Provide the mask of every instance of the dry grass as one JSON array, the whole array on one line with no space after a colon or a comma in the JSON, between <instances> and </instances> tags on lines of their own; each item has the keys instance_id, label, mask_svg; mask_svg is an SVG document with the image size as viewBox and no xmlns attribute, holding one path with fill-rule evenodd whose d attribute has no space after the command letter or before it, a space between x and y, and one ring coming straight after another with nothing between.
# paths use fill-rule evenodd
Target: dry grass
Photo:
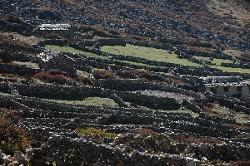
<instances>
[{"instance_id":1,"label":"dry grass","mask_svg":"<svg viewBox=\"0 0 250 166\"><path fill-rule=\"evenodd\" d=\"M15 44L26 47L32 47L32 45L36 44L43 39L38 37L32 36L24 36L17 33L10 33L6 32L4 33L0 33L0 40L1 38L0 42L2 43L3 42Z\"/></svg>"},{"instance_id":2,"label":"dry grass","mask_svg":"<svg viewBox=\"0 0 250 166\"><path fill-rule=\"evenodd\" d=\"M84 84L93 85L93 82L90 78L90 74L88 72L77 70L77 80Z\"/></svg>"},{"instance_id":3,"label":"dry grass","mask_svg":"<svg viewBox=\"0 0 250 166\"><path fill-rule=\"evenodd\" d=\"M24 150L30 146L30 139L27 133L24 129L20 128L15 125L16 124L15 119L16 119L15 115L15 111L1 108L0 111L0 149L4 151L2 152L9 154L13 154L15 150L26 151Z\"/></svg>"},{"instance_id":4,"label":"dry grass","mask_svg":"<svg viewBox=\"0 0 250 166\"><path fill-rule=\"evenodd\" d=\"M65 73L64 72L48 71L42 71L38 73L37 72L34 76L33 74L33 78L41 80L47 82L61 82L70 81L74 79L72 78Z\"/></svg>"},{"instance_id":5,"label":"dry grass","mask_svg":"<svg viewBox=\"0 0 250 166\"><path fill-rule=\"evenodd\" d=\"M90 138L90 139L96 143L98 143L98 144L103 142L105 138L111 139L115 139L116 135L115 133L106 132L100 129L95 128L91 128L92 127L88 128L79 128L75 129L75 131L78 135Z\"/></svg>"},{"instance_id":6,"label":"dry grass","mask_svg":"<svg viewBox=\"0 0 250 166\"><path fill-rule=\"evenodd\" d=\"M95 78L100 79L114 79L115 77L115 76L112 71L109 71L105 69L95 69L93 74Z\"/></svg>"},{"instance_id":7,"label":"dry grass","mask_svg":"<svg viewBox=\"0 0 250 166\"><path fill-rule=\"evenodd\" d=\"M192 144L192 143L195 144L221 144L225 142L221 140L216 138L202 137L186 135L187 136L181 135L173 137L174 140L178 142L180 142Z\"/></svg>"},{"instance_id":8,"label":"dry grass","mask_svg":"<svg viewBox=\"0 0 250 166\"><path fill-rule=\"evenodd\" d=\"M247 161L239 161L230 163L229 166L250 166L250 160L245 160Z\"/></svg>"},{"instance_id":9,"label":"dry grass","mask_svg":"<svg viewBox=\"0 0 250 166\"><path fill-rule=\"evenodd\" d=\"M23 66L34 69L39 69L39 65L37 63L27 62L13 61L10 63L15 64L21 66Z\"/></svg>"},{"instance_id":10,"label":"dry grass","mask_svg":"<svg viewBox=\"0 0 250 166\"><path fill-rule=\"evenodd\" d=\"M216 50L215 49L206 47L199 47L187 45L183 45L184 47L190 50L204 53L212 53Z\"/></svg>"},{"instance_id":11,"label":"dry grass","mask_svg":"<svg viewBox=\"0 0 250 166\"><path fill-rule=\"evenodd\" d=\"M242 25L245 25L249 23L250 21L250 11L244 6L247 5L242 2L244 1L238 0L226 0L228 1L222 0L210 0L210 2L208 6L208 9L215 14L220 16L231 15L236 21Z\"/></svg>"}]
</instances>

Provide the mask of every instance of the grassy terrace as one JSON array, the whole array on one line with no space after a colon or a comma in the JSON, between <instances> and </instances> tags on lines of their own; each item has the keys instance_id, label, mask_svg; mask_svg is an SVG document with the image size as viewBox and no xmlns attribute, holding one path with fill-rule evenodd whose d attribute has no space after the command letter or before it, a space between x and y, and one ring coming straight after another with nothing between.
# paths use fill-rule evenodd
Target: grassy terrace
<instances>
[{"instance_id":1,"label":"grassy terrace","mask_svg":"<svg viewBox=\"0 0 250 166\"><path fill-rule=\"evenodd\" d=\"M233 63L233 61L232 60L228 60L222 59L213 58L213 60L211 62L214 64L212 65L208 65L212 68L214 68L222 70L223 72L227 72L236 73L234 72L241 73L250 73L250 69L237 68L229 67L221 66L222 63ZM209 57L195 56L194 57L194 58L202 60L209 61Z\"/></svg>"},{"instance_id":2,"label":"grassy terrace","mask_svg":"<svg viewBox=\"0 0 250 166\"><path fill-rule=\"evenodd\" d=\"M210 62L213 63L215 66L219 66L223 63L233 63L233 61L231 60L227 60L223 59L213 58L214 59ZM194 56L194 58L201 60L210 61L209 58L209 57L198 56Z\"/></svg>"},{"instance_id":3,"label":"grassy terrace","mask_svg":"<svg viewBox=\"0 0 250 166\"><path fill-rule=\"evenodd\" d=\"M171 63L188 66L195 67L201 66L199 65L200 64L194 63L186 59L182 59L178 58L176 54L173 53L171 54L166 51L162 49L158 49L154 48L137 46L131 45L127 44L129 45L123 46L103 46L101 49L102 51L107 52L114 54L122 55L126 55L144 58L149 60L156 61Z\"/></svg>"},{"instance_id":4,"label":"grassy terrace","mask_svg":"<svg viewBox=\"0 0 250 166\"><path fill-rule=\"evenodd\" d=\"M101 49L102 51L120 55L129 55L137 57L141 57L149 60L165 62L177 64L185 66L196 67L201 67L201 65L192 62L187 59L182 59L178 58L176 54L171 54L165 51L166 50L137 46L131 45L127 45L125 46L103 46ZM214 64L209 67L214 68L222 70L224 72L229 72L236 73L234 72L241 73L250 73L250 69L234 68L221 66L221 63L233 63L233 61L231 60L227 60L215 58L214 57L212 63ZM205 60L209 60L209 58L207 57L195 56L195 58L197 58Z\"/></svg>"},{"instance_id":5,"label":"grassy terrace","mask_svg":"<svg viewBox=\"0 0 250 166\"><path fill-rule=\"evenodd\" d=\"M250 75L250 69L236 68L229 67L219 66L213 65L209 67L214 68L224 71L222 72L240 73L249 73Z\"/></svg>"},{"instance_id":6,"label":"grassy terrace","mask_svg":"<svg viewBox=\"0 0 250 166\"><path fill-rule=\"evenodd\" d=\"M154 48L129 45L129 44L125 46L103 46L101 49L102 51L107 52L114 54L121 55L127 55L144 58L149 60L156 61L171 63L177 64L185 66L196 67L201 67L201 65L190 61L190 60L186 59L182 59L178 58L176 54L172 53L172 54L162 49L158 49ZM104 56L76 49L72 47L66 46L46 45L45 47L50 50L68 53L79 54L98 59L109 59L109 57ZM211 68L214 68L222 70L223 72L240 73L250 73L250 69L234 68L221 66L221 63L234 63L230 60L228 60L213 58L213 62L212 60L213 65L210 65ZM135 65L142 67L149 66L149 65L143 63L139 63L137 62L120 60L121 63L122 62ZM205 60L209 60L209 57L195 56L195 58Z\"/></svg>"},{"instance_id":7,"label":"grassy terrace","mask_svg":"<svg viewBox=\"0 0 250 166\"><path fill-rule=\"evenodd\" d=\"M223 52L226 54L227 54L231 56L240 57L241 55L242 53L243 55L243 52L239 50L228 49Z\"/></svg>"},{"instance_id":8,"label":"grassy terrace","mask_svg":"<svg viewBox=\"0 0 250 166\"><path fill-rule=\"evenodd\" d=\"M118 107L118 104L112 99L107 98L93 97L89 97L87 98L86 98L82 100L58 100L48 99L44 99L42 100L49 101L58 103L69 104L77 105L94 106L105 106L114 107Z\"/></svg>"},{"instance_id":9,"label":"grassy terrace","mask_svg":"<svg viewBox=\"0 0 250 166\"><path fill-rule=\"evenodd\" d=\"M199 117L199 114L192 111L188 109L183 109L181 108L177 110L159 110L167 113L188 113L194 118Z\"/></svg>"},{"instance_id":10,"label":"grassy terrace","mask_svg":"<svg viewBox=\"0 0 250 166\"><path fill-rule=\"evenodd\" d=\"M62 46L50 45L46 45L45 48L53 51L57 51L67 53L79 54L84 55L88 57L99 58L104 59L108 59L108 57L103 56L99 55L89 52L76 49L72 47L66 46Z\"/></svg>"}]
</instances>

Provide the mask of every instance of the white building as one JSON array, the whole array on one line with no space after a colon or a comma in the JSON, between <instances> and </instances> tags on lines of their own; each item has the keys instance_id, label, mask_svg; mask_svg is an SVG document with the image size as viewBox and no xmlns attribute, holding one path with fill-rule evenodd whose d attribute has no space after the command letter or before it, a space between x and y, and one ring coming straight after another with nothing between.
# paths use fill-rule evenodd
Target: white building
<instances>
[{"instance_id":1,"label":"white building","mask_svg":"<svg viewBox=\"0 0 250 166\"><path fill-rule=\"evenodd\" d=\"M241 77L237 76L211 76L209 77L203 77L199 78L203 81L203 85L205 86L205 91L207 91L211 92L216 95L221 96L226 96L242 98L248 98L249 96L249 87L246 82Z\"/></svg>"},{"instance_id":2,"label":"white building","mask_svg":"<svg viewBox=\"0 0 250 166\"><path fill-rule=\"evenodd\" d=\"M69 24L42 24L38 26L38 29L42 31L66 31L70 29L71 25Z\"/></svg>"}]
</instances>

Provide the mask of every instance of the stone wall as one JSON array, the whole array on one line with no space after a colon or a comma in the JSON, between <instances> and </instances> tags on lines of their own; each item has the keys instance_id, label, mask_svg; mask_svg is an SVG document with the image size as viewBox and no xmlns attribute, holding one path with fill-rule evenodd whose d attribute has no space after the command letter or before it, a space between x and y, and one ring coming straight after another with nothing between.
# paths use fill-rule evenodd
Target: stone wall
<instances>
[{"instance_id":1,"label":"stone wall","mask_svg":"<svg viewBox=\"0 0 250 166\"><path fill-rule=\"evenodd\" d=\"M209 96L208 98L210 102L217 102L221 105L232 109L236 111L243 112L247 114L250 114L250 104L249 102L245 102L235 98L225 97L213 96Z\"/></svg>"},{"instance_id":2,"label":"stone wall","mask_svg":"<svg viewBox=\"0 0 250 166\"><path fill-rule=\"evenodd\" d=\"M164 91L177 93L189 96L196 98L199 98L200 96L194 92L174 87L169 86L168 84L152 82L145 81L136 79L116 80L107 80L101 79L103 80L96 80L95 83L96 86L101 87L106 89L110 89L122 91L132 91L149 89L152 90L159 90Z\"/></svg>"},{"instance_id":3,"label":"stone wall","mask_svg":"<svg viewBox=\"0 0 250 166\"><path fill-rule=\"evenodd\" d=\"M22 66L13 65L7 64L0 64L0 71L3 73L13 74L17 74L23 76L27 76L29 77L40 71L40 69L35 69L29 68Z\"/></svg>"},{"instance_id":4,"label":"stone wall","mask_svg":"<svg viewBox=\"0 0 250 166\"><path fill-rule=\"evenodd\" d=\"M117 96L122 100L128 102L154 109L179 109L180 105L175 99L169 98L163 98L159 97L142 95L138 93L126 92L122 92L93 87L84 87L53 85L32 85L16 84L0 83L0 91L7 93L12 93L14 89L19 94L23 96L27 96L32 97L49 99L72 100L81 100L88 97L95 97L114 98L114 100L118 100ZM125 106L124 102L120 101L123 106Z\"/></svg>"}]
</instances>

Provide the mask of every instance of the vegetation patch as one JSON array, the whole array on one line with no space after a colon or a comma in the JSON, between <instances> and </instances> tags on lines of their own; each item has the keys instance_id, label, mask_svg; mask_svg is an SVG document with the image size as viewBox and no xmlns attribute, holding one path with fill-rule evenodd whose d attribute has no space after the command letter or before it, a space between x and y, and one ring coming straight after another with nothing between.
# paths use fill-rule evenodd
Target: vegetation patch
<instances>
[{"instance_id":1,"label":"vegetation patch","mask_svg":"<svg viewBox=\"0 0 250 166\"><path fill-rule=\"evenodd\" d=\"M214 104L210 103L208 104L204 107L204 111L208 113L209 113L210 116L222 117L230 119L235 119L236 123L240 124L244 124L249 122L250 119L249 116L241 112L237 112L229 108L221 106L218 104Z\"/></svg>"},{"instance_id":2,"label":"vegetation patch","mask_svg":"<svg viewBox=\"0 0 250 166\"><path fill-rule=\"evenodd\" d=\"M110 71L103 69L95 69L93 74L95 78L100 79L114 79L115 77L115 76L112 71Z\"/></svg>"},{"instance_id":3,"label":"vegetation patch","mask_svg":"<svg viewBox=\"0 0 250 166\"><path fill-rule=\"evenodd\" d=\"M223 72L238 73L250 73L250 69L236 68L231 67L227 67L221 66L212 65L209 67L214 68L224 71Z\"/></svg>"},{"instance_id":4,"label":"vegetation patch","mask_svg":"<svg viewBox=\"0 0 250 166\"><path fill-rule=\"evenodd\" d=\"M194 56L195 60L196 59L205 61L210 62L213 64L208 66L212 68L218 69L224 72L237 73L250 73L250 69L238 68L233 67L229 67L221 66L222 63L233 63L233 61L229 59L224 59L212 58L212 59L211 61L209 57L198 56Z\"/></svg>"},{"instance_id":5,"label":"vegetation patch","mask_svg":"<svg viewBox=\"0 0 250 166\"><path fill-rule=\"evenodd\" d=\"M116 135L115 133L106 132L102 130L95 128L79 128L75 129L75 131L78 135L92 137L90 138L95 138L96 136L103 137L107 138L114 139Z\"/></svg>"},{"instance_id":6,"label":"vegetation patch","mask_svg":"<svg viewBox=\"0 0 250 166\"><path fill-rule=\"evenodd\" d=\"M121 55L126 55L138 57L148 59L148 60L164 62L177 64L187 66L196 67L200 66L199 64L195 63L192 62L187 59L182 59L178 58L176 54L167 52L166 50L153 48L147 47L138 46L132 45L127 44L126 46L103 46L101 49L102 51L114 54Z\"/></svg>"},{"instance_id":7,"label":"vegetation patch","mask_svg":"<svg viewBox=\"0 0 250 166\"><path fill-rule=\"evenodd\" d=\"M55 102L60 103L67 104L78 105L95 106L103 106L114 107L118 107L118 104L112 99L107 98L93 97L89 97L82 100L53 100L43 99L43 100Z\"/></svg>"},{"instance_id":8,"label":"vegetation patch","mask_svg":"<svg viewBox=\"0 0 250 166\"><path fill-rule=\"evenodd\" d=\"M177 110L160 110L167 113L188 113L194 118L199 117L199 114L192 111L188 109L181 108Z\"/></svg>"},{"instance_id":9,"label":"vegetation patch","mask_svg":"<svg viewBox=\"0 0 250 166\"><path fill-rule=\"evenodd\" d=\"M15 44L26 47L33 47L31 46L38 43L38 42L42 40L43 39L38 37L32 36L24 36L17 33L10 33L6 32L4 33L0 33L1 42L12 43L10 44Z\"/></svg>"},{"instance_id":10,"label":"vegetation patch","mask_svg":"<svg viewBox=\"0 0 250 166\"><path fill-rule=\"evenodd\" d=\"M16 126L15 127L15 123L13 119L15 118L15 112L11 110L4 109L0 109L0 149L3 150L4 153L9 154L13 154L16 150L23 151L30 146L30 139L26 131L23 129Z\"/></svg>"},{"instance_id":11,"label":"vegetation patch","mask_svg":"<svg viewBox=\"0 0 250 166\"><path fill-rule=\"evenodd\" d=\"M76 49L72 47L66 46L49 45L48 45L46 45L45 48L53 51L57 51L66 53L79 54L89 57L95 58L108 59L107 57L99 55L89 52L81 50Z\"/></svg>"},{"instance_id":12,"label":"vegetation patch","mask_svg":"<svg viewBox=\"0 0 250 166\"><path fill-rule=\"evenodd\" d=\"M42 71L38 73L37 72L34 76L33 74L33 78L41 80L47 82L53 82L64 83L66 81L71 81L74 79L72 78L65 73L60 71Z\"/></svg>"},{"instance_id":13,"label":"vegetation patch","mask_svg":"<svg viewBox=\"0 0 250 166\"><path fill-rule=\"evenodd\" d=\"M26 66L24 67L35 69L39 69L39 65L37 63L27 62L13 61L12 64L15 64L21 66Z\"/></svg>"},{"instance_id":14,"label":"vegetation patch","mask_svg":"<svg viewBox=\"0 0 250 166\"><path fill-rule=\"evenodd\" d=\"M227 49L228 50L224 50L224 53L228 55L236 57L240 57L244 52L239 50Z\"/></svg>"}]
</instances>

